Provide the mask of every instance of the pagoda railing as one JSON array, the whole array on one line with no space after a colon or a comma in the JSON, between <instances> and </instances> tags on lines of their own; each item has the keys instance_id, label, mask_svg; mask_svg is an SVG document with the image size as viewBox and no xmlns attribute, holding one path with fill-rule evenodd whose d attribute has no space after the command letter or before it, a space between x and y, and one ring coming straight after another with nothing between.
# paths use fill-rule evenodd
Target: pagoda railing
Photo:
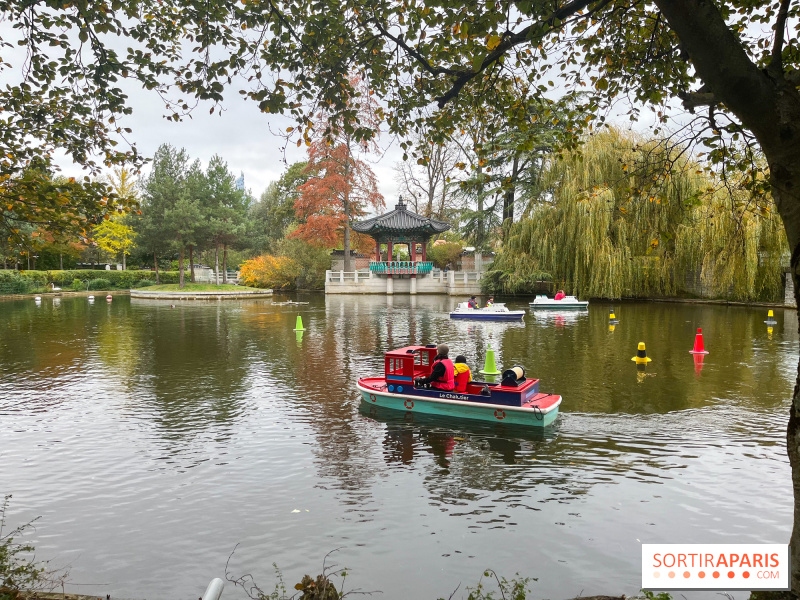
<instances>
[{"instance_id":1,"label":"pagoda railing","mask_svg":"<svg viewBox=\"0 0 800 600\"><path fill-rule=\"evenodd\" d=\"M401 275L405 274L424 275L430 273L433 268L433 262L413 261L371 261L369 267L372 273L378 275Z\"/></svg>"}]
</instances>

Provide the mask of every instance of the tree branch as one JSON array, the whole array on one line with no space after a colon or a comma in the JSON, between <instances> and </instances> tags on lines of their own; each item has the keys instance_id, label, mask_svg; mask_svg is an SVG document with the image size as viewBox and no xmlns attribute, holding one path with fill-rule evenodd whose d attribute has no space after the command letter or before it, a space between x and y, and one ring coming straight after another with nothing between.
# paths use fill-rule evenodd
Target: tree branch
<instances>
[{"instance_id":1,"label":"tree branch","mask_svg":"<svg viewBox=\"0 0 800 600\"><path fill-rule=\"evenodd\" d=\"M712 93L699 91L701 92L685 92L678 94L683 103L684 108L693 113L695 108L702 106L714 106L720 103L719 99Z\"/></svg>"},{"instance_id":2,"label":"tree branch","mask_svg":"<svg viewBox=\"0 0 800 600\"><path fill-rule=\"evenodd\" d=\"M459 71L451 88L447 93L435 99L439 108L441 108L460 93L461 89L470 81L492 65L510 49L519 44L530 41L532 33L538 30L542 30L555 25L556 21L563 21L588 7L594 0L571 0L573 1L554 11L547 17L525 28L520 32L504 36L498 46L485 57L477 70L473 71ZM609 4L611 0L600 0L597 6L585 16L590 16Z\"/></svg>"},{"instance_id":3,"label":"tree branch","mask_svg":"<svg viewBox=\"0 0 800 600\"><path fill-rule=\"evenodd\" d=\"M775 34L770 64L768 67L769 74L777 75L781 74L783 70L782 55L784 40L784 33L790 4L792 0L781 0L781 2L775 25Z\"/></svg>"}]
</instances>

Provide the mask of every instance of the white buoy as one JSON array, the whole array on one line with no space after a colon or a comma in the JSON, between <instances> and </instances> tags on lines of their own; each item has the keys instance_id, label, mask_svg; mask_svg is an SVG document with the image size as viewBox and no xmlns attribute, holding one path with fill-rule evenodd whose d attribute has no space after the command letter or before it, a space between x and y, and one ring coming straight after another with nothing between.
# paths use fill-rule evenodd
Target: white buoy
<instances>
[{"instance_id":1,"label":"white buoy","mask_svg":"<svg viewBox=\"0 0 800 600\"><path fill-rule=\"evenodd\" d=\"M36 296L35 298L35 302L38 303L40 303L42 299L40 296Z\"/></svg>"},{"instance_id":2,"label":"white buoy","mask_svg":"<svg viewBox=\"0 0 800 600\"><path fill-rule=\"evenodd\" d=\"M94 301L94 295L89 295L88 298L89 301Z\"/></svg>"}]
</instances>

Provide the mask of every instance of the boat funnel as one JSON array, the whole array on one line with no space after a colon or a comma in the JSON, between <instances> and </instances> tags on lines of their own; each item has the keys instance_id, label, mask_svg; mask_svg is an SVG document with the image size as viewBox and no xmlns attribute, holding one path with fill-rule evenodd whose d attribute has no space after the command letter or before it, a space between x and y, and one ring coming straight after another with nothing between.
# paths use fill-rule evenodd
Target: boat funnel
<instances>
[{"instance_id":1,"label":"boat funnel","mask_svg":"<svg viewBox=\"0 0 800 600\"><path fill-rule=\"evenodd\" d=\"M490 342L487 347L484 369L479 371L480 373L488 375L497 375L501 373L497 369L494 351L491 346Z\"/></svg>"}]
</instances>

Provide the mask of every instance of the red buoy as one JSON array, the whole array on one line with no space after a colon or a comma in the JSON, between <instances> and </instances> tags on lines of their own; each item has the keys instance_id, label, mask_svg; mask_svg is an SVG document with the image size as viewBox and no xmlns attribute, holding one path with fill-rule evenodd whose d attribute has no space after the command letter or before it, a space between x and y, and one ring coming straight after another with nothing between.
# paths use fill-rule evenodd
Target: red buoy
<instances>
[{"instance_id":1,"label":"red buoy","mask_svg":"<svg viewBox=\"0 0 800 600\"><path fill-rule=\"evenodd\" d=\"M703 340L702 329L698 328L694 344L694 348L690 352L694 354L708 354L708 351L704 351L704 344Z\"/></svg>"}]
</instances>

